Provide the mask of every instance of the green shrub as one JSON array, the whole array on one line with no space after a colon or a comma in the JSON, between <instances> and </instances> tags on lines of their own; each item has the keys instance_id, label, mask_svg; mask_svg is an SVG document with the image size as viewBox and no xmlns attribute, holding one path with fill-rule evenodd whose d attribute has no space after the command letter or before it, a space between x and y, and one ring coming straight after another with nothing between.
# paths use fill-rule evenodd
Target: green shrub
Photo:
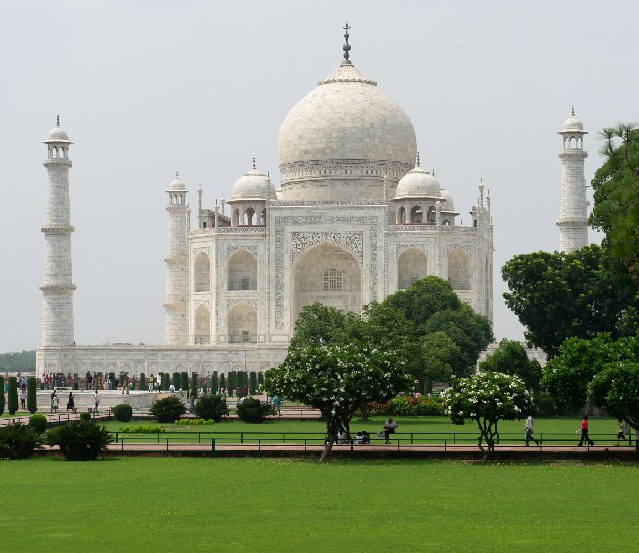
<instances>
[{"instance_id":1,"label":"green shrub","mask_svg":"<svg viewBox=\"0 0 639 553\"><path fill-rule=\"evenodd\" d=\"M45 416L41 414L34 414L30 416L28 425L32 430L38 434L42 434L46 431L47 427L47 420Z\"/></svg>"},{"instance_id":2,"label":"green shrub","mask_svg":"<svg viewBox=\"0 0 639 553\"><path fill-rule=\"evenodd\" d=\"M113 442L113 437L106 427L95 424L92 422L81 421L77 422L75 421L50 429L47 435L47 444L53 446L58 445L67 460L95 460L99 454L106 451L109 443Z\"/></svg>"},{"instance_id":3,"label":"green shrub","mask_svg":"<svg viewBox=\"0 0 639 553\"><path fill-rule=\"evenodd\" d=\"M369 415L412 416L444 416L444 409L439 400L425 398L403 397L396 397L385 403L373 403L369 404Z\"/></svg>"},{"instance_id":4,"label":"green shrub","mask_svg":"<svg viewBox=\"0 0 639 553\"><path fill-rule=\"evenodd\" d=\"M261 401L257 398L247 397L237 405L237 410L238 418L243 421L249 423L262 423L267 416L275 413L272 405Z\"/></svg>"},{"instance_id":5,"label":"green shrub","mask_svg":"<svg viewBox=\"0 0 639 553\"><path fill-rule=\"evenodd\" d=\"M9 377L8 382L7 404L7 408L9 415L13 415L17 412L19 404L18 397L17 377Z\"/></svg>"},{"instance_id":6,"label":"green shrub","mask_svg":"<svg viewBox=\"0 0 639 553\"><path fill-rule=\"evenodd\" d=\"M91 414L87 412L81 412L80 415L80 421L90 422L92 419Z\"/></svg>"},{"instance_id":7,"label":"green shrub","mask_svg":"<svg viewBox=\"0 0 639 553\"><path fill-rule=\"evenodd\" d=\"M197 397L197 390L198 392L197 385L197 374L194 372L192 372L191 377L190 393L190 397Z\"/></svg>"},{"instance_id":8,"label":"green shrub","mask_svg":"<svg viewBox=\"0 0 639 553\"><path fill-rule=\"evenodd\" d=\"M31 456L36 448L40 447L40 438L38 433L28 426L20 423L15 423L0 428L0 458L9 459L25 459Z\"/></svg>"},{"instance_id":9,"label":"green shrub","mask_svg":"<svg viewBox=\"0 0 639 553\"><path fill-rule=\"evenodd\" d=\"M0 416L4 413L5 405L4 384L4 377L0 375Z\"/></svg>"},{"instance_id":10,"label":"green shrub","mask_svg":"<svg viewBox=\"0 0 639 553\"><path fill-rule=\"evenodd\" d=\"M170 387L170 377L169 373L163 373L162 375L161 388L164 391L168 391Z\"/></svg>"},{"instance_id":11,"label":"green shrub","mask_svg":"<svg viewBox=\"0 0 639 553\"><path fill-rule=\"evenodd\" d=\"M259 372L258 375L258 386L261 388L264 383L264 374L263 372Z\"/></svg>"},{"instance_id":12,"label":"green shrub","mask_svg":"<svg viewBox=\"0 0 639 553\"><path fill-rule=\"evenodd\" d=\"M133 412L132 407L128 404L117 404L113 409L115 419L121 422L129 422L132 418Z\"/></svg>"},{"instance_id":13,"label":"green shrub","mask_svg":"<svg viewBox=\"0 0 639 553\"><path fill-rule=\"evenodd\" d=\"M118 432L123 432L146 433L162 433L167 431L164 427L150 425L148 426L123 426L119 427ZM176 421L179 423L180 421Z\"/></svg>"},{"instance_id":14,"label":"green shrub","mask_svg":"<svg viewBox=\"0 0 639 553\"><path fill-rule=\"evenodd\" d=\"M237 386L237 375L236 371L230 371L228 374L228 386L229 396L231 396L235 395Z\"/></svg>"},{"instance_id":15,"label":"green shrub","mask_svg":"<svg viewBox=\"0 0 639 553\"><path fill-rule=\"evenodd\" d=\"M146 387L146 378L145 373L141 373L139 379L139 390L144 390Z\"/></svg>"},{"instance_id":16,"label":"green shrub","mask_svg":"<svg viewBox=\"0 0 639 553\"><path fill-rule=\"evenodd\" d=\"M256 394L257 392L257 377L256 372L252 371L250 372L249 381L249 394Z\"/></svg>"},{"instance_id":17,"label":"green shrub","mask_svg":"<svg viewBox=\"0 0 639 553\"><path fill-rule=\"evenodd\" d=\"M154 419L155 419L159 422L166 423L170 423L174 422L180 418L180 416L186 413L186 409L180 398L173 396L169 396L154 402L151 408L151 413Z\"/></svg>"},{"instance_id":18,"label":"green shrub","mask_svg":"<svg viewBox=\"0 0 639 553\"><path fill-rule=\"evenodd\" d=\"M225 415L226 417L229 413L229 412L226 400L222 395L208 395L197 400L195 404L195 413L198 418L205 419L211 419L218 423Z\"/></svg>"},{"instance_id":19,"label":"green shrub","mask_svg":"<svg viewBox=\"0 0 639 553\"><path fill-rule=\"evenodd\" d=\"M37 411L37 385L35 377L29 377L27 380L27 395L26 402L28 411L33 414Z\"/></svg>"},{"instance_id":20,"label":"green shrub","mask_svg":"<svg viewBox=\"0 0 639 553\"><path fill-rule=\"evenodd\" d=\"M180 384L179 388L180 388L188 394L189 388L189 383L188 372L185 371L180 373Z\"/></svg>"},{"instance_id":21,"label":"green shrub","mask_svg":"<svg viewBox=\"0 0 639 553\"><path fill-rule=\"evenodd\" d=\"M175 424L179 426L194 426L207 425L211 425L215 423L215 421L211 419L204 419L197 418L193 419L182 419L178 420Z\"/></svg>"},{"instance_id":22,"label":"green shrub","mask_svg":"<svg viewBox=\"0 0 639 553\"><path fill-rule=\"evenodd\" d=\"M218 373L217 371L213 371L211 377L211 392L212 396L217 394L219 390L218 385Z\"/></svg>"}]
</instances>

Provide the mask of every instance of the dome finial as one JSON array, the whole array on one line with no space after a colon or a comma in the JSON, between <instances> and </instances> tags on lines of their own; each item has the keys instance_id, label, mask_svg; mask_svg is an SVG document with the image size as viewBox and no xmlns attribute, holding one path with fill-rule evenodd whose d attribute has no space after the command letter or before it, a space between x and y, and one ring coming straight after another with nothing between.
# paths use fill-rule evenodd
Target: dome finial
<instances>
[{"instance_id":1,"label":"dome finial","mask_svg":"<svg viewBox=\"0 0 639 553\"><path fill-rule=\"evenodd\" d=\"M420 165L420 154L418 150L417 155L417 157L416 162L418 168Z\"/></svg>"},{"instance_id":2,"label":"dome finial","mask_svg":"<svg viewBox=\"0 0 639 553\"><path fill-rule=\"evenodd\" d=\"M60 122L59 113L57 116L56 126L59 127L60 127Z\"/></svg>"},{"instance_id":3,"label":"dome finial","mask_svg":"<svg viewBox=\"0 0 639 553\"><path fill-rule=\"evenodd\" d=\"M179 174L177 170L176 173L176 179L179 178Z\"/></svg>"},{"instance_id":4,"label":"dome finial","mask_svg":"<svg viewBox=\"0 0 639 553\"><path fill-rule=\"evenodd\" d=\"M574 106L573 104L571 111L571 114L574 118L575 114Z\"/></svg>"},{"instance_id":5,"label":"dome finial","mask_svg":"<svg viewBox=\"0 0 639 553\"><path fill-rule=\"evenodd\" d=\"M348 31L351 27L347 24L349 23L347 21L346 24L343 28L345 31L344 37L346 42L343 46L343 50L344 52L343 56L345 60L344 64L345 63L346 63L350 64L349 57L349 52L351 48L350 44L348 43L349 35Z\"/></svg>"},{"instance_id":6,"label":"dome finial","mask_svg":"<svg viewBox=\"0 0 639 553\"><path fill-rule=\"evenodd\" d=\"M252 159L252 168L255 169L256 169L256 159L254 156Z\"/></svg>"}]
</instances>

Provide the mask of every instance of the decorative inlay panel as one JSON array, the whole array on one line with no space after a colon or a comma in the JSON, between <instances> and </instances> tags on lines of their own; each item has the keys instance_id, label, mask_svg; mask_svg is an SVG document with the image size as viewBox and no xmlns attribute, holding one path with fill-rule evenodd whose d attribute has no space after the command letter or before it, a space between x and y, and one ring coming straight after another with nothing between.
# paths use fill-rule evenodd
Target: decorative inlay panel
<instances>
[{"instance_id":1,"label":"decorative inlay panel","mask_svg":"<svg viewBox=\"0 0 639 553\"><path fill-rule=\"evenodd\" d=\"M412 248L417 250L421 252L427 256L428 254L428 249L425 244L415 243L400 243L396 245L396 258L399 258L400 255L407 250Z\"/></svg>"},{"instance_id":2,"label":"decorative inlay panel","mask_svg":"<svg viewBox=\"0 0 639 553\"><path fill-rule=\"evenodd\" d=\"M257 258L258 253L258 249L256 245L231 245L227 247L226 251L227 257L239 250L244 250L252 254Z\"/></svg>"},{"instance_id":3,"label":"decorative inlay panel","mask_svg":"<svg viewBox=\"0 0 639 553\"><path fill-rule=\"evenodd\" d=\"M227 312L234 306L241 303L244 303L253 308L257 313L258 307L258 299L226 299L226 310Z\"/></svg>"},{"instance_id":4,"label":"decorative inlay panel","mask_svg":"<svg viewBox=\"0 0 639 553\"><path fill-rule=\"evenodd\" d=\"M294 263L299 255L319 244L328 242L344 248L355 256L361 268L363 261L363 237L361 232L292 232L291 257L291 263Z\"/></svg>"}]
</instances>

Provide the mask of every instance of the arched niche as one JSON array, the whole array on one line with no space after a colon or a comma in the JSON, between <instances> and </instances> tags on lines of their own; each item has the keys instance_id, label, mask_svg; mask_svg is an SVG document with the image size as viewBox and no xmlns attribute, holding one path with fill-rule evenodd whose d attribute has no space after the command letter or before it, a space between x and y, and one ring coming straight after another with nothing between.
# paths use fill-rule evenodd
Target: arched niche
<instances>
[{"instance_id":1,"label":"arched niche","mask_svg":"<svg viewBox=\"0 0 639 553\"><path fill-rule=\"evenodd\" d=\"M448 279L451 285L454 290L470 290L470 262L468 254L464 251L460 249L456 249L449 254L448 259Z\"/></svg>"},{"instance_id":2,"label":"arched niche","mask_svg":"<svg viewBox=\"0 0 639 553\"><path fill-rule=\"evenodd\" d=\"M323 243L311 249L298 257L293 268L292 294L293 298L292 324L297 317L302 307L317 302L344 310L361 314L362 302L362 276L360 267L355 257L349 252L331 243Z\"/></svg>"},{"instance_id":3,"label":"arched niche","mask_svg":"<svg viewBox=\"0 0 639 553\"><path fill-rule=\"evenodd\" d=\"M195 259L194 268L194 291L199 292L210 291L210 259L208 255L203 252L200 252Z\"/></svg>"},{"instance_id":4,"label":"arched niche","mask_svg":"<svg viewBox=\"0 0 639 553\"><path fill-rule=\"evenodd\" d=\"M257 340L257 314L254 308L243 302L234 305L228 312L227 317L228 341L231 343L255 343Z\"/></svg>"},{"instance_id":5,"label":"arched niche","mask_svg":"<svg viewBox=\"0 0 639 553\"><path fill-rule=\"evenodd\" d=\"M400 255L398 261L398 290L404 290L410 287L412 283L427 276L427 258L424 253L414 248L409 248Z\"/></svg>"},{"instance_id":6,"label":"arched niche","mask_svg":"<svg viewBox=\"0 0 639 553\"><path fill-rule=\"evenodd\" d=\"M416 224L422 224L423 220L423 210L421 206L419 205L415 205L411 208L410 213L410 222Z\"/></svg>"},{"instance_id":7,"label":"arched niche","mask_svg":"<svg viewBox=\"0 0 639 553\"><path fill-rule=\"evenodd\" d=\"M228 290L257 290L257 260L254 255L245 250L238 250L229 257L228 264Z\"/></svg>"},{"instance_id":8,"label":"arched niche","mask_svg":"<svg viewBox=\"0 0 639 553\"><path fill-rule=\"evenodd\" d=\"M206 305L202 304L195 310L194 339L195 344L206 344L210 343L210 335L211 321L210 310Z\"/></svg>"}]
</instances>

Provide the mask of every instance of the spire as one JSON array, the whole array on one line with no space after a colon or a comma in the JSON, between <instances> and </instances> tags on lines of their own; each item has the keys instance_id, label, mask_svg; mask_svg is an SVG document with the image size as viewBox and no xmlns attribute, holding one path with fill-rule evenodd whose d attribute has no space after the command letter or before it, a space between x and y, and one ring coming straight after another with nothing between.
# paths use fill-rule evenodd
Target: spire
<instances>
[{"instance_id":1,"label":"spire","mask_svg":"<svg viewBox=\"0 0 639 553\"><path fill-rule=\"evenodd\" d=\"M179 177L179 174L177 170L176 172L176 179L180 178Z\"/></svg>"},{"instance_id":2,"label":"spire","mask_svg":"<svg viewBox=\"0 0 639 553\"><path fill-rule=\"evenodd\" d=\"M254 156L252 159L252 168L255 169L256 169L256 159Z\"/></svg>"},{"instance_id":3,"label":"spire","mask_svg":"<svg viewBox=\"0 0 639 553\"><path fill-rule=\"evenodd\" d=\"M417 155L416 164L418 168L420 165L420 154L418 150Z\"/></svg>"},{"instance_id":4,"label":"spire","mask_svg":"<svg viewBox=\"0 0 639 553\"><path fill-rule=\"evenodd\" d=\"M349 52L352 48L348 42L349 36L348 30L352 27L350 27L347 21L344 28L345 32L344 36L345 40L343 47L344 54L343 55L345 61L341 63L346 65L350 65L351 63L349 59Z\"/></svg>"},{"instance_id":5,"label":"spire","mask_svg":"<svg viewBox=\"0 0 639 553\"><path fill-rule=\"evenodd\" d=\"M574 118L575 114L574 106L573 104L571 111L571 114Z\"/></svg>"},{"instance_id":6,"label":"spire","mask_svg":"<svg viewBox=\"0 0 639 553\"><path fill-rule=\"evenodd\" d=\"M435 177L435 169L432 169L432 176Z\"/></svg>"},{"instance_id":7,"label":"spire","mask_svg":"<svg viewBox=\"0 0 639 553\"><path fill-rule=\"evenodd\" d=\"M60 127L60 118L58 113L57 117L56 126L59 127Z\"/></svg>"}]
</instances>

